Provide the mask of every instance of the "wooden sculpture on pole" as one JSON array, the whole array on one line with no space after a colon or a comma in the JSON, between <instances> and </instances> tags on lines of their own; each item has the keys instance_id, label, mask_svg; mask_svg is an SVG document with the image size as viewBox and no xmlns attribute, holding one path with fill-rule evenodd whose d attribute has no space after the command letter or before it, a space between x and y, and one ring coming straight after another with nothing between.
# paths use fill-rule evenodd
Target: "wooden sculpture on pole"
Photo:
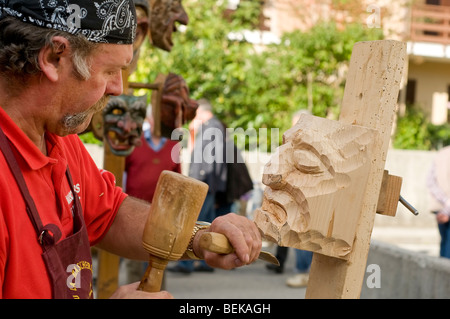
<instances>
[{"instance_id":1,"label":"wooden sculpture on pole","mask_svg":"<svg viewBox=\"0 0 450 319\"><path fill-rule=\"evenodd\" d=\"M282 245L314 251L306 298L358 298L361 291L372 230L384 174L384 169L393 123L395 116L400 85L407 60L405 43L386 40L358 43L354 46L339 121L335 121L303 115L297 124L284 134L284 143L265 167L263 181L266 186L262 208L256 211L255 222L266 237Z\"/></svg>"}]
</instances>

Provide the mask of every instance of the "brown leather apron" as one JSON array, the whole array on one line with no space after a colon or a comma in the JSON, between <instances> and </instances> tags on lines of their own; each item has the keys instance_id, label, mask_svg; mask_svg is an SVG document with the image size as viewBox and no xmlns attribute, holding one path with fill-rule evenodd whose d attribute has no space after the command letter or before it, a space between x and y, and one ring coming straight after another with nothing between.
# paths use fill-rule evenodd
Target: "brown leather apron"
<instances>
[{"instance_id":1,"label":"brown leather apron","mask_svg":"<svg viewBox=\"0 0 450 319\"><path fill-rule=\"evenodd\" d=\"M27 213L32 222L37 234L37 239L42 247L43 251L42 256L50 278L53 292L53 298L60 299L84 299L93 298L92 287L92 259L90 251L90 245L85 223L82 214L82 207L77 193L74 191L72 178L68 166L66 170L66 176L74 199L73 222L73 234L60 241L61 235L61 231L56 225L52 224L43 225L38 213L34 202L27 188L24 178L8 141L2 129L0 127L0 147L16 180L27 207Z\"/></svg>"}]
</instances>

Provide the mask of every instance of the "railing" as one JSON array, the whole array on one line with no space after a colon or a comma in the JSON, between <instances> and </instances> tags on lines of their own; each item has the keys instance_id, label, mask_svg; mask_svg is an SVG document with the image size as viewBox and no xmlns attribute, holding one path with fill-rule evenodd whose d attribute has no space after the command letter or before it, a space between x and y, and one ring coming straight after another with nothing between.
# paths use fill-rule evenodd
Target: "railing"
<instances>
[{"instance_id":1,"label":"railing","mask_svg":"<svg viewBox=\"0 0 450 319\"><path fill-rule=\"evenodd\" d=\"M411 31L410 40L416 42L430 42L442 44L450 44L450 7L433 5L417 5L412 8Z\"/></svg>"}]
</instances>

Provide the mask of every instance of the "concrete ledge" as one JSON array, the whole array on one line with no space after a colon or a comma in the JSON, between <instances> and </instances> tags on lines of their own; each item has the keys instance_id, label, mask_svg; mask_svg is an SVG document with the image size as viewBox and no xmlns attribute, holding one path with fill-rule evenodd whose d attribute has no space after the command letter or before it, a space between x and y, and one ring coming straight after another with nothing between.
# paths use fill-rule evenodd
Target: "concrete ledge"
<instances>
[{"instance_id":1,"label":"concrete ledge","mask_svg":"<svg viewBox=\"0 0 450 319\"><path fill-rule=\"evenodd\" d=\"M403 249L393 245L373 240L372 240L367 263L366 272L363 284L361 296L362 299L384 299L388 298L393 299L423 299L450 298L450 259L436 257ZM378 267L369 267L369 265L375 265L379 266L380 283L379 288L370 288L376 280L375 273L373 269Z\"/></svg>"}]
</instances>

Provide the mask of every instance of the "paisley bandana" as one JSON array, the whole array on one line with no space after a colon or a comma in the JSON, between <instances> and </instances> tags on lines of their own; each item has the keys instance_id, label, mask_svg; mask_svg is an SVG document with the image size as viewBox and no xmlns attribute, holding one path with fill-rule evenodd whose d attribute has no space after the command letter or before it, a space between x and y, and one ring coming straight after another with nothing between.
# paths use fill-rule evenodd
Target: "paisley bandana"
<instances>
[{"instance_id":1,"label":"paisley bandana","mask_svg":"<svg viewBox=\"0 0 450 319\"><path fill-rule=\"evenodd\" d=\"M136 30L136 14L133 0L34 0L0 0L0 20L7 16L12 16L17 18L24 22L33 24L37 26L64 31L73 34L83 34L89 41L101 43L126 44L132 44L135 38Z\"/></svg>"}]
</instances>

